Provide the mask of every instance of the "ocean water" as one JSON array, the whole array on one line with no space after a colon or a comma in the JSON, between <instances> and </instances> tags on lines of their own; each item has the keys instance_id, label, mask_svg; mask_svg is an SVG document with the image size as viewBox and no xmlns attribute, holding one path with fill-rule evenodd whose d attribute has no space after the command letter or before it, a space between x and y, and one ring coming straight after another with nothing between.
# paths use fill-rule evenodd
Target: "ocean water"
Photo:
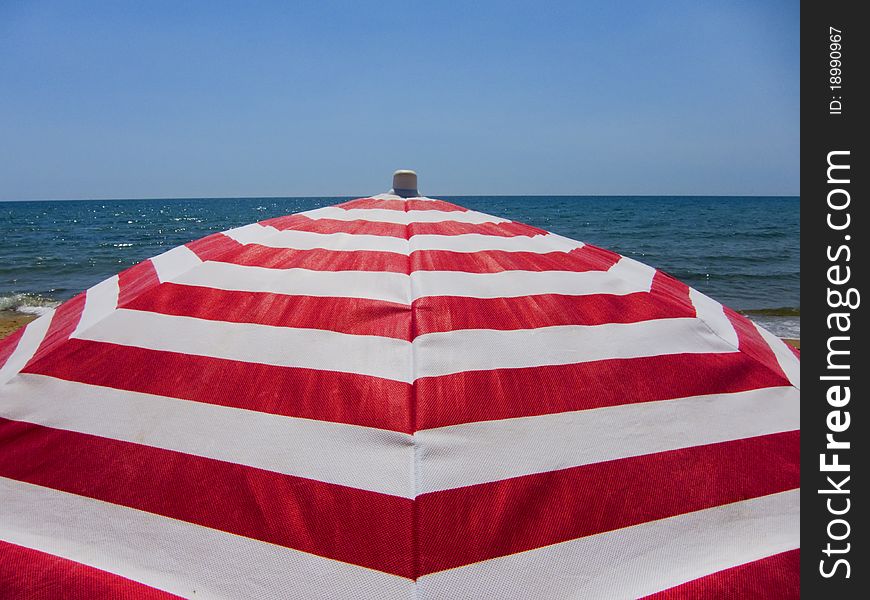
<instances>
[{"instance_id":1,"label":"ocean water","mask_svg":"<svg viewBox=\"0 0 870 600\"><path fill-rule=\"evenodd\" d=\"M522 222L619 252L661 269L732 308L747 311L748 316L782 337L800 337L799 197L717 197L475 196L471 197L442 197L467 207ZM0 309L39 312L148 257L205 235L256 221L337 203L351 198L244 198L236 199L162 199L148 200L1 202L0 211Z\"/></svg>"}]
</instances>

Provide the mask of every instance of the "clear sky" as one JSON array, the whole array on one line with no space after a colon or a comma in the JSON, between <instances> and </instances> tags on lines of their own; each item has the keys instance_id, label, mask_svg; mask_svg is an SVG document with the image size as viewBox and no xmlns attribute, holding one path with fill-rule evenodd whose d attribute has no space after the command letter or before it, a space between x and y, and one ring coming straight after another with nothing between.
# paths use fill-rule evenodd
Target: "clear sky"
<instances>
[{"instance_id":1,"label":"clear sky","mask_svg":"<svg viewBox=\"0 0 870 600\"><path fill-rule=\"evenodd\" d=\"M0 0L0 199L341 195L369 195L387 190L393 169L410 167L420 172L420 190L429 195L496 194L674 194L797 195L799 191L799 1L543 1L457 2L206 1Z\"/></svg>"}]
</instances>

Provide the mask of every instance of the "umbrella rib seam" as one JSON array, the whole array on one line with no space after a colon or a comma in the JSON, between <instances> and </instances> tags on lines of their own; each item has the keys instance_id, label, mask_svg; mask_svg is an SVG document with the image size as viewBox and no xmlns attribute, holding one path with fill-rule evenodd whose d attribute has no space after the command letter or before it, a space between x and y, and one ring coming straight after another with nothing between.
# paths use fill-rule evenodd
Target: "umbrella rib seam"
<instances>
[{"instance_id":1,"label":"umbrella rib seam","mask_svg":"<svg viewBox=\"0 0 870 600\"><path fill-rule=\"evenodd\" d=\"M411 223L405 225L405 239L408 246L407 260L409 311L409 323L411 346L410 366L411 372L410 411L411 418L412 444L411 478L413 487L412 512L412 529L411 533L413 568L413 598L419 598L419 587L417 581L419 574L419 519L417 497L421 486L420 482L422 462L421 453L422 449L419 445L417 436L418 408L418 399L416 354L414 342L417 336L416 310L413 298L413 282L412 257L410 240L411 234ZM408 211L408 201L404 198L403 209L406 214Z\"/></svg>"},{"instance_id":2,"label":"umbrella rib seam","mask_svg":"<svg viewBox=\"0 0 870 600\"><path fill-rule=\"evenodd\" d=\"M745 351L741 351L738 345L735 345L731 342L723 337L718 333L700 316L696 314L696 319L701 323L714 335L736 351L745 355L749 356ZM776 375L784 375L784 373L778 373L772 368L760 361L752 357L754 361L760 364L763 368ZM793 383L786 377L789 386L794 388L800 392L800 388ZM765 344L769 345L765 340Z\"/></svg>"}]
</instances>

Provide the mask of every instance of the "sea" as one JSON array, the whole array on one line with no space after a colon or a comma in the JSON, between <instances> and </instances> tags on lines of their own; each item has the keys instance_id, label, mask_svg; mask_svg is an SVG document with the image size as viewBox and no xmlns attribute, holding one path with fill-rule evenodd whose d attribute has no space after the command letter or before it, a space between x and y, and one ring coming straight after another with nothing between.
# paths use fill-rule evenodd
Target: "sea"
<instances>
[{"instance_id":1,"label":"sea","mask_svg":"<svg viewBox=\"0 0 870 600\"><path fill-rule=\"evenodd\" d=\"M618 252L659 268L728 306L734 308L781 337L800 338L800 222L798 197L578 196L440 196L471 209L519 221ZM24 201L0 202L0 310L40 313L127 267L173 247L212 233L256 221L347 201L352 197L290 197L266 198Z\"/></svg>"}]
</instances>

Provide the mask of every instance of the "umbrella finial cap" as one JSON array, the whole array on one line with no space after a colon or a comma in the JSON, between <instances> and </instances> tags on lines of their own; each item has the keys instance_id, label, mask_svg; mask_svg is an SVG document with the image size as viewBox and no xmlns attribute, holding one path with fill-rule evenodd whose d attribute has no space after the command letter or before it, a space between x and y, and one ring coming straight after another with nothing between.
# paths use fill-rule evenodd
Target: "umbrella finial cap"
<instances>
[{"instance_id":1,"label":"umbrella finial cap","mask_svg":"<svg viewBox=\"0 0 870 600\"><path fill-rule=\"evenodd\" d=\"M393 175L393 183L391 193L403 197L415 197L419 195L417 188L417 175L415 171L411 170L396 170Z\"/></svg>"}]
</instances>

